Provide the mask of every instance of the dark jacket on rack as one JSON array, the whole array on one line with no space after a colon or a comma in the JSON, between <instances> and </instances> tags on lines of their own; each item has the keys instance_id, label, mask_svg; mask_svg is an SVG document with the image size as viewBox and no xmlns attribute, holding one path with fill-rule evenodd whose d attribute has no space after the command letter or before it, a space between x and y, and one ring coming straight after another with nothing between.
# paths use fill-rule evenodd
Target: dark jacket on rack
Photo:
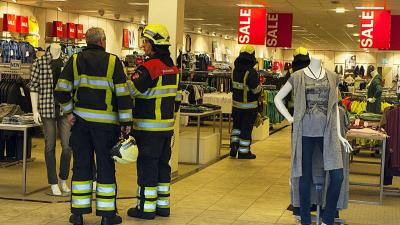
<instances>
[{"instance_id":1,"label":"dark jacket on rack","mask_svg":"<svg viewBox=\"0 0 400 225\"><path fill-rule=\"evenodd\" d=\"M378 74L373 78L368 87L367 96L367 98L375 98L375 102L373 103L368 102L367 105L367 112L375 113L376 114L380 114L381 112L381 106L382 86L382 76Z\"/></svg>"},{"instance_id":2,"label":"dark jacket on rack","mask_svg":"<svg viewBox=\"0 0 400 225\"><path fill-rule=\"evenodd\" d=\"M254 68L257 62L254 56L247 53L241 53L235 61L235 67L232 76L233 100L233 107L240 109L256 109L258 106L258 100L260 93L262 89L260 85L260 78L258 73Z\"/></svg>"},{"instance_id":3,"label":"dark jacket on rack","mask_svg":"<svg viewBox=\"0 0 400 225\"><path fill-rule=\"evenodd\" d=\"M78 118L90 123L95 124L118 125L116 124L127 125L131 125L132 119L132 103L126 81L126 78L121 61L116 56L106 52L104 48L96 45L90 45L82 52L74 55L70 58L61 74L56 87L55 96L58 101L62 104L64 112L69 113L73 112Z\"/></svg>"},{"instance_id":4,"label":"dark jacket on rack","mask_svg":"<svg viewBox=\"0 0 400 225\"><path fill-rule=\"evenodd\" d=\"M180 103L182 99L182 92L180 86L180 77L179 72L176 66L175 67L168 51L158 51L158 53L138 68L129 85L132 98L134 98L133 127L135 131L153 131L160 132L171 135L174 129L174 115L179 109Z\"/></svg>"}]
</instances>

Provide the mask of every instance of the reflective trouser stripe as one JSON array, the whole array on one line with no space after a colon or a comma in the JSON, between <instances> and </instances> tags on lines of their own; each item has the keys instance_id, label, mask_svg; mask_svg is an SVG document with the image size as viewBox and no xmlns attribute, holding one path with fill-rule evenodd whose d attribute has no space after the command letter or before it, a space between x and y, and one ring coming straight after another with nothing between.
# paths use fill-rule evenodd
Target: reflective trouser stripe
<instances>
[{"instance_id":1,"label":"reflective trouser stripe","mask_svg":"<svg viewBox=\"0 0 400 225\"><path fill-rule=\"evenodd\" d=\"M240 136L241 131L238 129L233 129L232 131L232 135L238 136L239 134Z\"/></svg>"},{"instance_id":2,"label":"reflective trouser stripe","mask_svg":"<svg viewBox=\"0 0 400 225\"><path fill-rule=\"evenodd\" d=\"M92 181L72 181L72 194L81 194L92 193Z\"/></svg>"},{"instance_id":3,"label":"reflective trouser stripe","mask_svg":"<svg viewBox=\"0 0 400 225\"><path fill-rule=\"evenodd\" d=\"M170 206L170 202L169 197L159 197L157 200L157 207L160 208L169 208Z\"/></svg>"},{"instance_id":4,"label":"reflective trouser stripe","mask_svg":"<svg viewBox=\"0 0 400 225\"><path fill-rule=\"evenodd\" d=\"M157 190L158 194L170 194L170 184L168 183L159 183L157 187Z\"/></svg>"},{"instance_id":5,"label":"reflective trouser stripe","mask_svg":"<svg viewBox=\"0 0 400 225\"><path fill-rule=\"evenodd\" d=\"M244 146L245 147L250 146L251 142L252 141L240 139L240 146Z\"/></svg>"},{"instance_id":6,"label":"reflective trouser stripe","mask_svg":"<svg viewBox=\"0 0 400 225\"><path fill-rule=\"evenodd\" d=\"M114 184L102 184L98 183L97 186L96 194L102 196L115 196L116 194L116 185Z\"/></svg>"},{"instance_id":7,"label":"reflective trouser stripe","mask_svg":"<svg viewBox=\"0 0 400 225\"><path fill-rule=\"evenodd\" d=\"M170 206L170 183L159 183L157 189L158 192L157 205L158 208L169 208Z\"/></svg>"},{"instance_id":8,"label":"reflective trouser stripe","mask_svg":"<svg viewBox=\"0 0 400 225\"><path fill-rule=\"evenodd\" d=\"M144 193L145 196L143 196L147 199L152 198L157 198L157 191L156 187L147 188L146 186Z\"/></svg>"},{"instance_id":9,"label":"reflective trouser stripe","mask_svg":"<svg viewBox=\"0 0 400 225\"><path fill-rule=\"evenodd\" d=\"M97 196L96 202L96 206L97 210L108 211L114 211L115 209L115 199L106 199L98 197Z\"/></svg>"},{"instance_id":10,"label":"reflective trouser stripe","mask_svg":"<svg viewBox=\"0 0 400 225\"><path fill-rule=\"evenodd\" d=\"M239 142L240 138L239 140L239 137L235 136L231 136L231 143L234 143Z\"/></svg>"},{"instance_id":11,"label":"reflective trouser stripe","mask_svg":"<svg viewBox=\"0 0 400 225\"><path fill-rule=\"evenodd\" d=\"M145 201L144 204L143 212L155 212L156 210L156 201Z\"/></svg>"},{"instance_id":12,"label":"reflective trouser stripe","mask_svg":"<svg viewBox=\"0 0 400 225\"><path fill-rule=\"evenodd\" d=\"M243 109L251 109L256 108L258 107L258 103L256 102L244 103L233 101L233 107Z\"/></svg>"},{"instance_id":13,"label":"reflective trouser stripe","mask_svg":"<svg viewBox=\"0 0 400 225\"><path fill-rule=\"evenodd\" d=\"M73 108L73 104L72 100L64 104L61 104L63 112L68 113L72 112Z\"/></svg>"},{"instance_id":14,"label":"reflective trouser stripe","mask_svg":"<svg viewBox=\"0 0 400 225\"><path fill-rule=\"evenodd\" d=\"M239 147L239 152L242 153L248 153L249 151L249 147L241 147L243 146Z\"/></svg>"},{"instance_id":15,"label":"reflective trouser stripe","mask_svg":"<svg viewBox=\"0 0 400 225\"><path fill-rule=\"evenodd\" d=\"M262 87L259 85L254 89L252 89L252 93L255 94L257 94L262 91Z\"/></svg>"},{"instance_id":16,"label":"reflective trouser stripe","mask_svg":"<svg viewBox=\"0 0 400 225\"><path fill-rule=\"evenodd\" d=\"M71 200L71 204L72 208L76 208L80 209L85 208L91 208L91 195L87 195L79 196L72 195Z\"/></svg>"}]
</instances>

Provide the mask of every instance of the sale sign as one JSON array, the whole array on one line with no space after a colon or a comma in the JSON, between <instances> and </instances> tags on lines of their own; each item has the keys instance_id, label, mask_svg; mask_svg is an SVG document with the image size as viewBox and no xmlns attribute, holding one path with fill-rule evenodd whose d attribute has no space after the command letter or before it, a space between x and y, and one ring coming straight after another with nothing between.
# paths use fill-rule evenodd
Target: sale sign
<instances>
[{"instance_id":1,"label":"sale sign","mask_svg":"<svg viewBox=\"0 0 400 225\"><path fill-rule=\"evenodd\" d=\"M74 23L70 23L70 22L66 24L67 28L67 33L66 37L69 38L76 38L76 27Z\"/></svg>"},{"instance_id":2,"label":"sale sign","mask_svg":"<svg viewBox=\"0 0 400 225\"><path fill-rule=\"evenodd\" d=\"M60 21L53 21L53 37L57 37L61 38L64 37L64 32L63 23Z\"/></svg>"},{"instance_id":3,"label":"sale sign","mask_svg":"<svg viewBox=\"0 0 400 225\"><path fill-rule=\"evenodd\" d=\"M83 24L76 24L76 38L79 39L83 39L84 37L83 28Z\"/></svg>"},{"instance_id":4,"label":"sale sign","mask_svg":"<svg viewBox=\"0 0 400 225\"><path fill-rule=\"evenodd\" d=\"M267 16L267 38L266 42L268 47L286 47L290 48L292 43L292 30L293 16L292 14L282 13L269 13Z\"/></svg>"},{"instance_id":5,"label":"sale sign","mask_svg":"<svg viewBox=\"0 0 400 225\"><path fill-rule=\"evenodd\" d=\"M244 44L265 45L266 25L267 10L264 8L239 8L239 17L238 40L238 44Z\"/></svg>"},{"instance_id":6,"label":"sale sign","mask_svg":"<svg viewBox=\"0 0 400 225\"><path fill-rule=\"evenodd\" d=\"M16 15L12 14L3 14L3 31L14 32L16 32L16 26L17 28L16 21Z\"/></svg>"},{"instance_id":7,"label":"sale sign","mask_svg":"<svg viewBox=\"0 0 400 225\"><path fill-rule=\"evenodd\" d=\"M362 12L360 22L360 48L390 48L390 38L391 20L391 16L390 11L380 10L367 10Z\"/></svg>"},{"instance_id":8,"label":"sale sign","mask_svg":"<svg viewBox=\"0 0 400 225\"><path fill-rule=\"evenodd\" d=\"M26 34L29 33L28 17L26 16L17 16L17 24L16 31L22 34Z\"/></svg>"}]
</instances>

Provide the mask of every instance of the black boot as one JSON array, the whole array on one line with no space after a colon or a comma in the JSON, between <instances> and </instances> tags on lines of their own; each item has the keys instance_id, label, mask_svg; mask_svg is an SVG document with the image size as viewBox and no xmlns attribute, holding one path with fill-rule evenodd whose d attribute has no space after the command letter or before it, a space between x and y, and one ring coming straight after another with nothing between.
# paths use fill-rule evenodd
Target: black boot
<instances>
[{"instance_id":1,"label":"black boot","mask_svg":"<svg viewBox=\"0 0 400 225\"><path fill-rule=\"evenodd\" d=\"M254 154L250 151L247 153L240 153L239 151L238 155L238 159L256 159L256 155Z\"/></svg>"},{"instance_id":2,"label":"black boot","mask_svg":"<svg viewBox=\"0 0 400 225\"><path fill-rule=\"evenodd\" d=\"M113 216L115 217L107 217L103 216L101 221L101 225L108 225L121 224L122 222L122 218L118 215Z\"/></svg>"},{"instance_id":3,"label":"black boot","mask_svg":"<svg viewBox=\"0 0 400 225\"><path fill-rule=\"evenodd\" d=\"M237 143L234 143L230 144L230 150L231 148L230 153L230 157L236 158L239 146L239 144Z\"/></svg>"},{"instance_id":4,"label":"black boot","mask_svg":"<svg viewBox=\"0 0 400 225\"><path fill-rule=\"evenodd\" d=\"M83 225L83 216L80 214L72 214L69 219L69 222L75 225Z\"/></svg>"},{"instance_id":5,"label":"black boot","mask_svg":"<svg viewBox=\"0 0 400 225\"><path fill-rule=\"evenodd\" d=\"M170 208L157 208L156 211L156 215L163 217L169 217L170 215Z\"/></svg>"},{"instance_id":6,"label":"black boot","mask_svg":"<svg viewBox=\"0 0 400 225\"><path fill-rule=\"evenodd\" d=\"M130 208L127 213L128 215L128 216L136 218L148 220L152 220L154 219L156 215L155 213L143 212L139 210L139 209L135 207L136 208Z\"/></svg>"}]
</instances>

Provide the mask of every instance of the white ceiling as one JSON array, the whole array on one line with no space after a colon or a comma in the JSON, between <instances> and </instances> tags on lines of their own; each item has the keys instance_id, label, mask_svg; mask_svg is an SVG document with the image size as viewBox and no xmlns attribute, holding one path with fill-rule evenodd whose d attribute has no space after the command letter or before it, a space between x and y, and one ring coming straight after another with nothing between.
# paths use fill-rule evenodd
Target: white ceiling
<instances>
[{"instance_id":1,"label":"white ceiling","mask_svg":"<svg viewBox=\"0 0 400 225\"><path fill-rule=\"evenodd\" d=\"M193 21L185 20L185 30L190 31L196 31L200 28L205 32L210 34L214 32L220 35L230 35L233 39L237 34L238 8L236 4L252 3L265 5L270 12L294 13L294 25L299 26L293 28L293 47L304 46L310 49L326 49L355 50L359 49L358 37L355 37L351 34L359 32L359 17L360 11L354 9L355 6L385 6L395 14L400 14L400 0L339 0L337 4L333 4L331 0L255 0L251 1L229 0L186 0L185 7L185 18L202 18L202 21ZM65 11L79 13L94 16L98 16L97 9L104 9L105 13L104 17L113 18L115 14L121 14L120 19L128 21L131 19L138 23L147 17L148 6L129 5L128 2L136 2L145 3L149 0L68 0L64 2L49 0L16 0L22 4L35 5L40 7L51 8L61 7ZM337 7L343 7L349 11L343 14L338 14L333 10ZM347 28L345 25L349 23L358 25L353 28ZM203 25L206 24L220 24L220 26L216 25Z\"/></svg>"}]
</instances>

